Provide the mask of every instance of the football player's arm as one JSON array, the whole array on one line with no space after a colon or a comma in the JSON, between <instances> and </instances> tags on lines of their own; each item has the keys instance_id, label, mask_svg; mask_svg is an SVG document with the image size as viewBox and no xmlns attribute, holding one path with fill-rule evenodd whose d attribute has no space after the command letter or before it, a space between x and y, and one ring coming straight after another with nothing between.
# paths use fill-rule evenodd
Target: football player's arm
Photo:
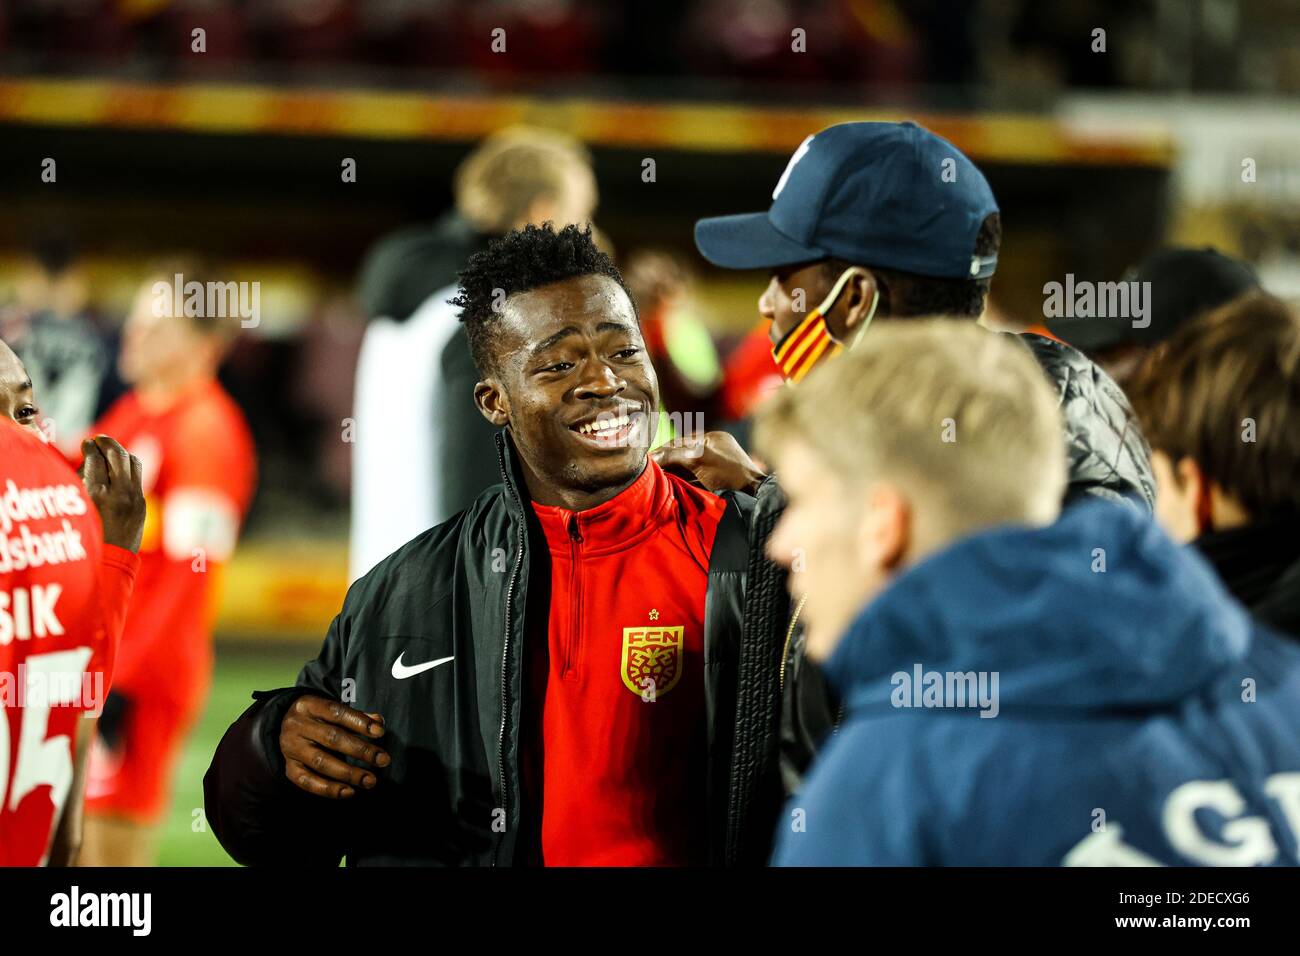
<instances>
[{"instance_id":1,"label":"football player's arm","mask_svg":"<svg viewBox=\"0 0 1300 956\"><path fill-rule=\"evenodd\" d=\"M127 549L105 543L100 569L99 595L101 614L101 632L98 638L99 650L91 664L93 674L102 674L102 681L96 689L97 700L101 703L110 688L116 655L139 564L138 556ZM82 844L84 794L89 746L95 735L96 723L89 715L77 721L77 735L73 779L54 838L48 862L50 866L74 866Z\"/></svg>"},{"instance_id":2,"label":"football player's arm","mask_svg":"<svg viewBox=\"0 0 1300 956\"><path fill-rule=\"evenodd\" d=\"M52 867L70 867L76 865L82 843L84 812L84 797L89 749L95 730L95 721L87 717L77 720L77 738L75 746L74 774L61 816L53 838L47 864Z\"/></svg>"},{"instance_id":3,"label":"football player's arm","mask_svg":"<svg viewBox=\"0 0 1300 956\"><path fill-rule=\"evenodd\" d=\"M102 651L99 657L98 669L102 673L103 692L107 693L111 686L125 621L133 593L134 585L140 562L138 555L127 549L105 543L101 560L99 579L99 595L103 633L102 640Z\"/></svg>"},{"instance_id":4,"label":"football player's arm","mask_svg":"<svg viewBox=\"0 0 1300 956\"><path fill-rule=\"evenodd\" d=\"M102 674L102 685L96 690L100 703L110 684L116 655L139 564L138 551L144 520L145 509L140 462L109 437L101 436L82 443L83 463L81 478L101 517L105 541L99 571L100 633L96 636L97 652L91 663L92 672ZM84 793L89 746L94 737L95 721L85 718L78 720L73 780L55 833L48 861L50 866L73 866L82 843Z\"/></svg>"},{"instance_id":5,"label":"football player's arm","mask_svg":"<svg viewBox=\"0 0 1300 956\"><path fill-rule=\"evenodd\" d=\"M230 424L218 415L195 415L183 421L176 433L167 455L168 471L167 491L160 504L162 534L160 544L169 560L209 569L228 561L235 550L244 508L251 494L255 468L251 448L232 431Z\"/></svg>"}]
</instances>

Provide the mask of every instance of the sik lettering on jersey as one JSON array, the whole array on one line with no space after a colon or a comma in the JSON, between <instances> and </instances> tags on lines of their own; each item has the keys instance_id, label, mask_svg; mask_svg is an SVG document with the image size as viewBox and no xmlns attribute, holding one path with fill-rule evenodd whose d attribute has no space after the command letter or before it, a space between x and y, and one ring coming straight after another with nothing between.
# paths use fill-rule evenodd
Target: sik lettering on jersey
<instances>
[{"instance_id":1,"label":"sik lettering on jersey","mask_svg":"<svg viewBox=\"0 0 1300 956\"><path fill-rule=\"evenodd\" d=\"M7 421L0 421L0 628L0 865L37 865L45 860L50 837L69 795L73 775L75 742L84 712L96 712L107 690L115 639L101 604L102 535L98 515L69 467L55 451ZM133 555L123 562L133 571Z\"/></svg>"}]
</instances>

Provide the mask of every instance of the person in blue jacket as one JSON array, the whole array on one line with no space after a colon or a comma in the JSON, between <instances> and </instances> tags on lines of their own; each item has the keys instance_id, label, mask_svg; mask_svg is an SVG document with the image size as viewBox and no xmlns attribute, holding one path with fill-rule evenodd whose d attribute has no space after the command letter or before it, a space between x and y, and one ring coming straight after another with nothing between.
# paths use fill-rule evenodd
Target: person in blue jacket
<instances>
[{"instance_id":1,"label":"person in blue jacket","mask_svg":"<svg viewBox=\"0 0 1300 956\"><path fill-rule=\"evenodd\" d=\"M1300 649L1252 621L1200 556L1171 542L1150 518L1106 502L1079 504L1057 515L1066 472L1055 399L1030 356L1011 339L947 320L908 320L875 327L852 354L815 372L799 389L784 390L759 416L758 445L777 465L791 501L769 544L770 555L789 568L793 596L805 605L808 648L844 701L846 714L778 823L775 865L1296 865L1300 815Z\"/></svg>"}]
</instances>

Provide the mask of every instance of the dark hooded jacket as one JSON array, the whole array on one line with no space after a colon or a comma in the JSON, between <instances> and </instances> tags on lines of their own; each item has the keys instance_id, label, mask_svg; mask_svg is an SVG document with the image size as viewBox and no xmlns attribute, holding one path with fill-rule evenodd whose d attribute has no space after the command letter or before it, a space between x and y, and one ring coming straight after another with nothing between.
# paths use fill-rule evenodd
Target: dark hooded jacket
<instances>
[{"instance_id":1,"label":"dark hooded jacket","mask_svg":"<svg viewBox=\"0 0 1300 956\"><path fill-rule=\"evenodd\" d=\"M846 705L846 717L789 805L790 818L806 825L780 827L775 860L780 865L1114 866L1119 865L1296 865L1300 813L1300 648L1260 626L1226 591L1197 552L1170 541L1151 520L1129 509L1099 502L1078 505L1048 528L998 527L965 537L904 571L865 607L826 662L825 675Z\"/></svg>"}]
</instances>

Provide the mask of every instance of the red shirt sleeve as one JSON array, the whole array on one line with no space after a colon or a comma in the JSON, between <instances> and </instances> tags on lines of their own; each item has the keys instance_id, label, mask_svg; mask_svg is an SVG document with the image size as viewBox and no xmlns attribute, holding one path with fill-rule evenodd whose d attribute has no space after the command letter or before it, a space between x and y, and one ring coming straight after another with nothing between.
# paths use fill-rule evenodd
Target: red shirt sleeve
<instances>
[{"instance_id":1,"label":"red shirt sleeve","mask_svg":"<svg viewBox=\"0 0 1300 956\"><path fill-rule=\"evenodd\" d=\"M111 686L118 650L140 560L138 555L117 546L105 543L100 568L99 592L103 631L103 638L98 663L104 674L105 691Z\"/></svg>"}]
</instances>

